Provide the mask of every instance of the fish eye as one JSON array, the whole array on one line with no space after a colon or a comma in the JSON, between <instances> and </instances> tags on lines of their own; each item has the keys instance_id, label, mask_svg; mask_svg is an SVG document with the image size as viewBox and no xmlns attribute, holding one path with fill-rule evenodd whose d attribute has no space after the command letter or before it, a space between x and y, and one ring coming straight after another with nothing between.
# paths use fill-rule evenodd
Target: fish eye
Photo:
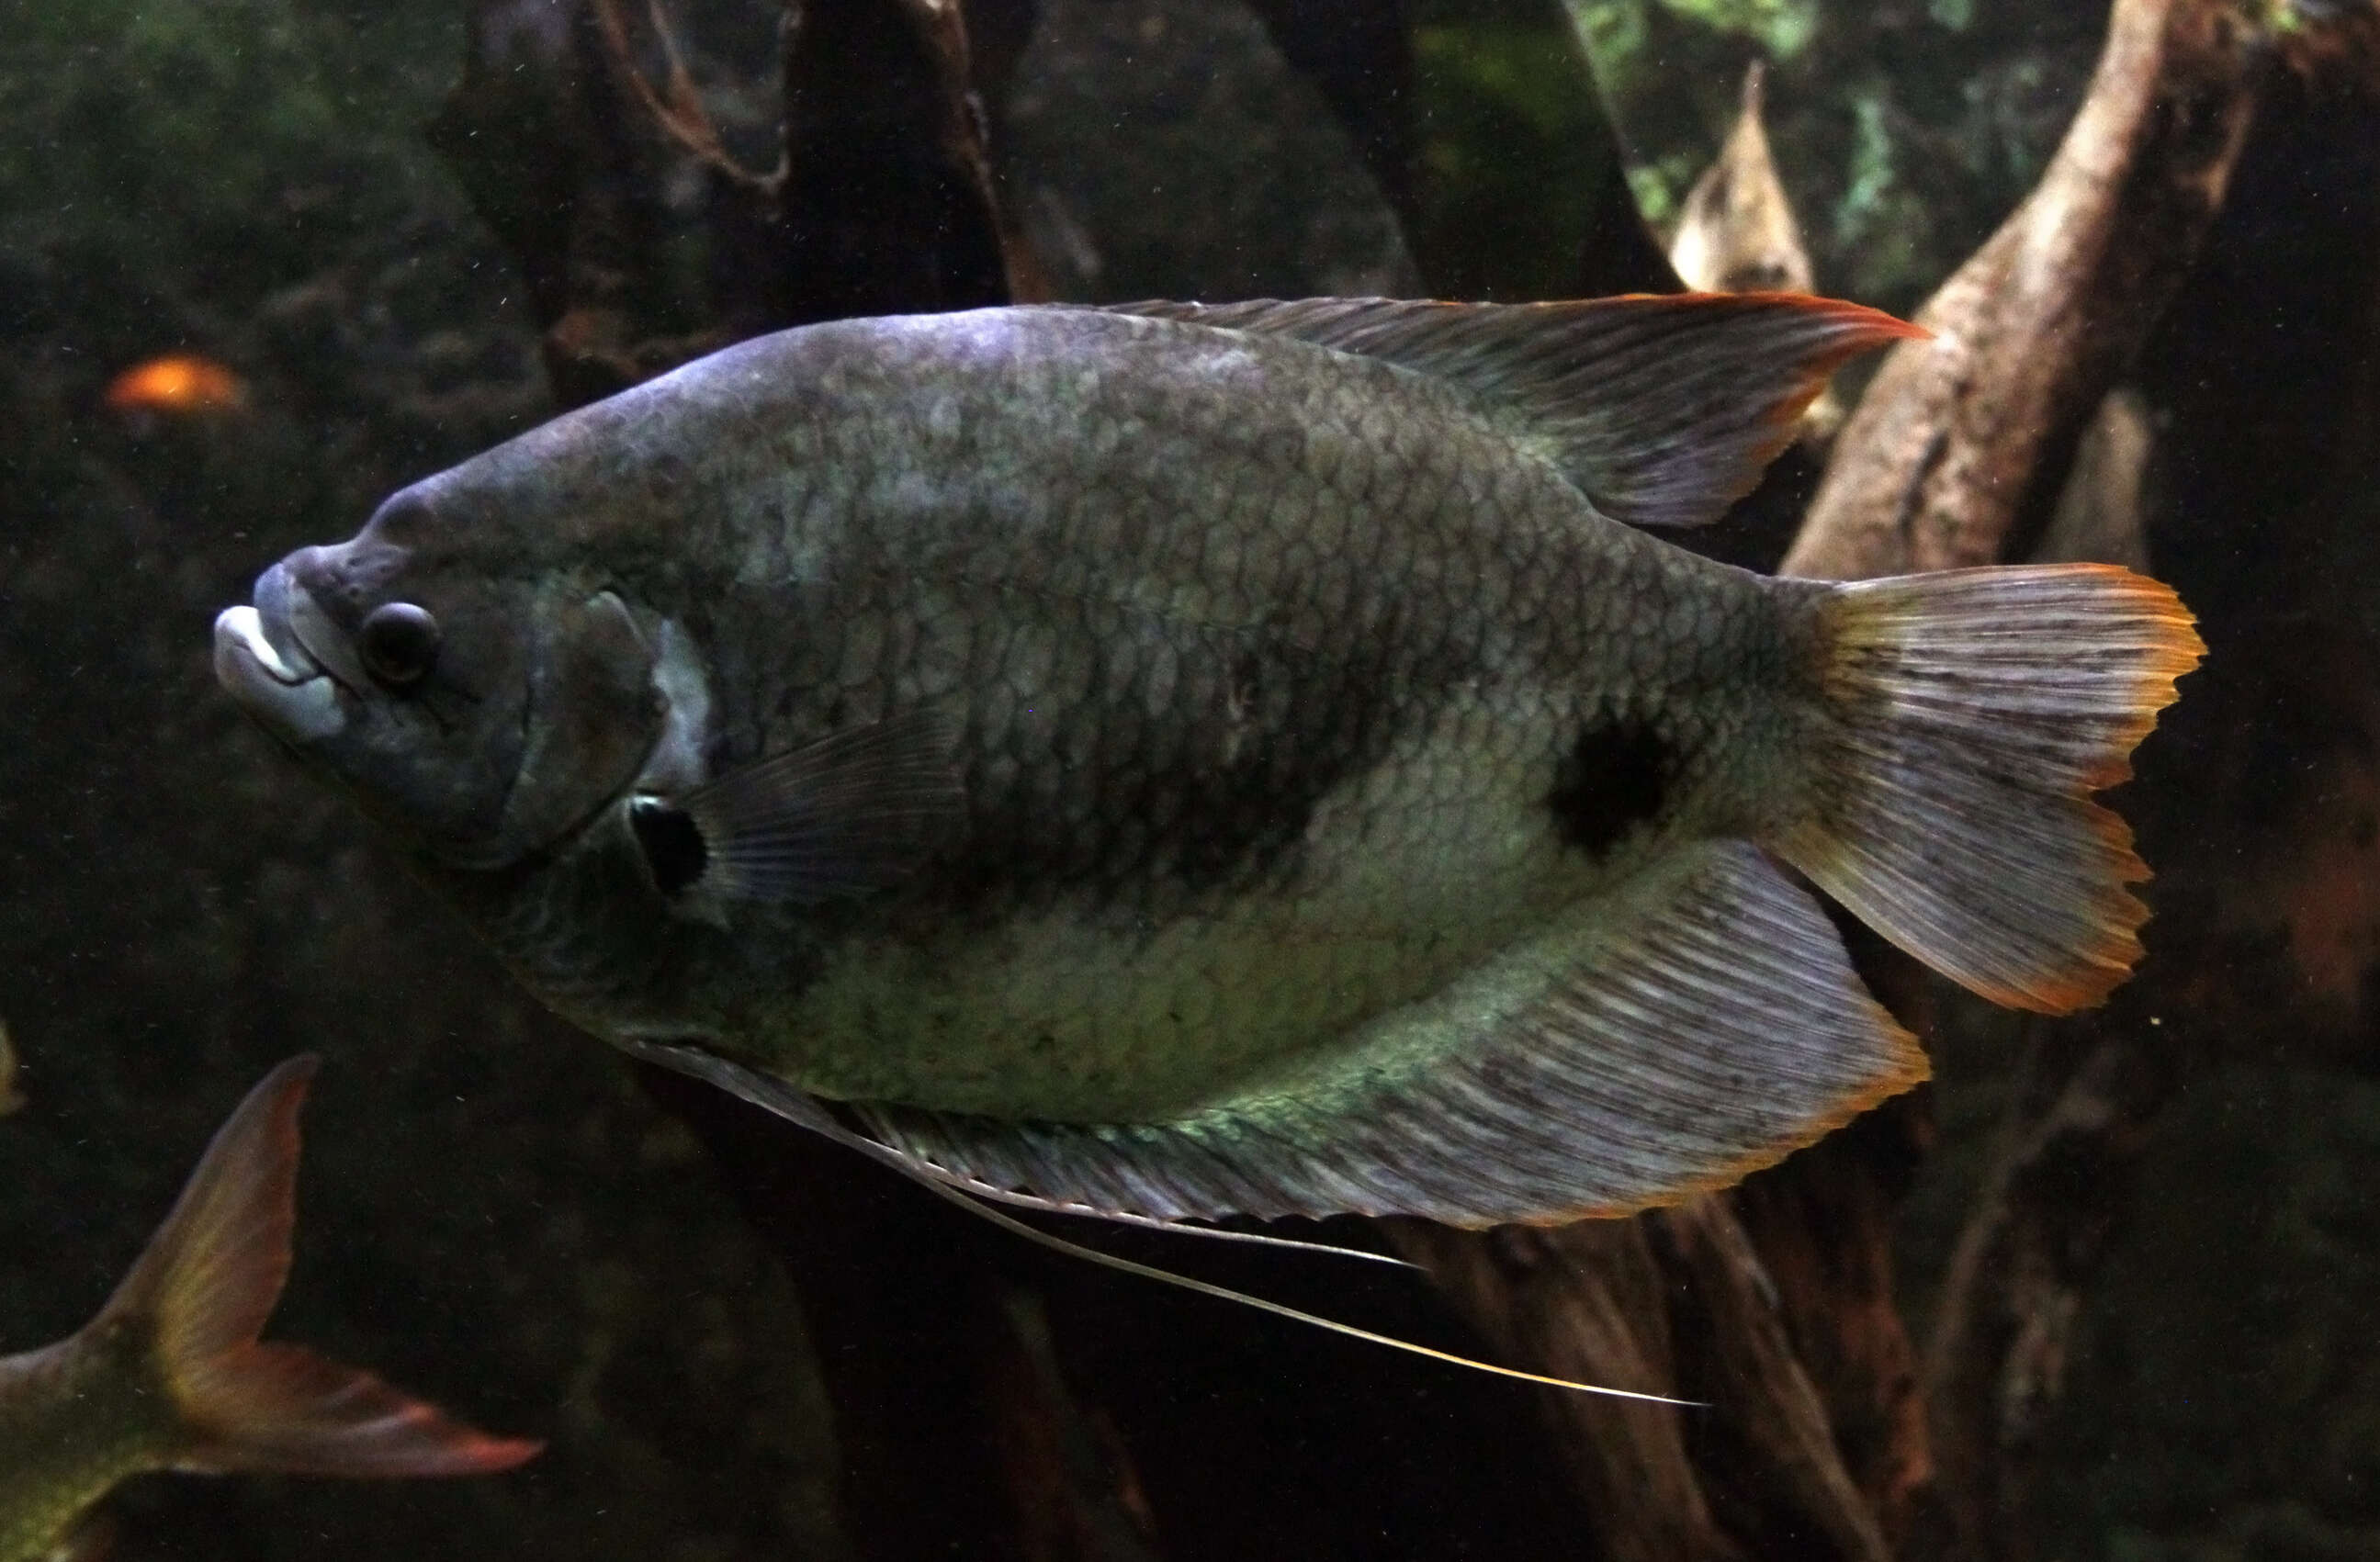
<instances>
[{"instance_id":1,"label":"fish eye","mask_svg":"<svg viewBox=\"0 0 2380 1562\"><path fill-rule=\"evenodd\" d=\"M385 684L401 686L419 681L431 668L440 645L441 631L435 617L417 604L392 601L374 610L362 621L358 636L358 650L367 670Z\"/></svg>"}]
</instances>

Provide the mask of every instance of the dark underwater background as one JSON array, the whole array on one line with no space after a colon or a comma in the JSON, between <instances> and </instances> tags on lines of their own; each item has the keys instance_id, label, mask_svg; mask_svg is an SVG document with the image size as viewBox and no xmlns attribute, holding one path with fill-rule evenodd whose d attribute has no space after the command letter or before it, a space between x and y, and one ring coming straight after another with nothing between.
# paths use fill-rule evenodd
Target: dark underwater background
<instances>
[{"instance_id":1,"label":"dark underwater background","mask_svg":"<svg viewBox=\"0 0 2380 1562\"><path fill-rule=\"evenodd\" d=\"M384 493L662 363L653 355L850 309L981 302L1022 273L1056 298L1396 294L1527 298L1633 286L1730 126L1744 66L1766 60L1768 133L1822 292L1914 311L2040 179L2092 80L2107 7L2068 0L1048 0L968 7L1008 272L951 240L909 284L890 260L837 294L813 254L756 281L767 247L683 147L636 149L620 352L569 352L552 333L585 281L538 267L554 224L595 220L552 150L605 131L502 82L587 18L581 0L0 0L0 1004L29 1105L0 1121L0 1352L63 1337L97 1309L240 1094L284 1056L324 1054L307 1122L297 1268L272 1333L371 1368L482 1425L551 1445L509 1476L402 1484L148 1477L114 1499L122 1559L731 1558L1697 1556L1621 1512L1661 1496L1582 1487L1536 1396L1037 1255L784 1129L631 1066L543 1011L215 688L207 627L283 551L349 534ZM1858 1232L1810 1214L1805 1252L1883 1259L1925 1383L1958 1381L1951 1348L1990 1350L1986 1448L1892 1476L1891 1555L2124 1562L2380 1559L2380 19L2349 0L2225 8L2273 34L2255 115L2211 226L2171 263L2170 297L2115 374L2149 451L2125 525L2200 614L2213 649L2123 793L2159 878L2137 1035L2060 1027L1928 993L1939 1083L1851 1143L1882 1199ZM768 0L662 0L725 156L832 174L832 125L781 138L780 16ZM1423 1280L1095 1234L1095 1240L1377 1327L1492 1350ZM1828 1558L1859 1553L1761 1484L1715 1418L1686 1424L1727 1556ZM1953 1253L1992 1208L2015 1208L2041 1283L1999 1333L1941 1326L1977 1282ZM117 374L162 353L200 354L245 383L245 406L200 414L107 405ZM1800 452L1713 547L1773 565L1817 467ZM868 62L901 6L841 0L801 9ZM916 189L853 175L820 209L901 213ZM855 66L814 115L916 87Z\"/></svg>"}]
</instances>

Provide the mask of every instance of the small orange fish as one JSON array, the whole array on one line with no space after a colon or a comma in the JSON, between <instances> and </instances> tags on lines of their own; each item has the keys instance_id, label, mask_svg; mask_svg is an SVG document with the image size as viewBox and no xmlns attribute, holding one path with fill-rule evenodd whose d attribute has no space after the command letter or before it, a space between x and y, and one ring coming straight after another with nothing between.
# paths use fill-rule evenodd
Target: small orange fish
<instances>
[{"instance_id":1,"label":"small orange fish","mask_svg":"<svg viewBox=\"0 0 2380 1562\"><path fill-rule=\"evenodd\" d=\"M539 1443L494 1437L455 1422L364 1373L291 1345L258 1341L290 1267L300 1106L316 1060L305 1056L282 1064L251 1092L213 1140L171 1214L100 1314L79 1332L46 1349L0 1358L0 1562L91 1555L86 1511L125 1477L151 1471L268 1471L356 1477L469 1475L508 1469L539 1452Z\"/></svg>"},{"instance_id":2,"label":"small orange fish","mask_svg":"<svg viewBox=\"0 0 2380 1562\"><path fill-rule=\"evenodd\" d=\"M118 374L104 392L105 406L117 412L146 412L182 416L217 414L240 410L248 404L246 382L229 368L200 356L175 354L153 357Z\"/></svg>"}]
</instances>

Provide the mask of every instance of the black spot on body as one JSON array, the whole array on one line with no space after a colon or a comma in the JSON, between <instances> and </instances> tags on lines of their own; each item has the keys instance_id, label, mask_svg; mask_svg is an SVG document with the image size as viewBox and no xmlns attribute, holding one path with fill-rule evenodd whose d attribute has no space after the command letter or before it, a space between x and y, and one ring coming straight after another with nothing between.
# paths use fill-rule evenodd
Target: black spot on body
<instances>
[{"instance_id":1,"label":"black spot on body","mask_svg":"<svg viewBox=\"0 0 2380 1562\"><path fill-rule=\"evenodd\" d=\"M1631 831L1659 815L1677 768L1678 754L1658 731L1638 720L1622 720L1585 729L1557 769L1556 782L1546 801L1565 843L1600 857Z\"/></svg>"},{"instance_id":2,"label":"black spot on body","mask_svg":"<svg viewBox=\"0 0 2380 1562\"><path fill-rule=\"evenodd\" d=\"M707 866L708 851L698 826L687 813L649 799L634 802L628 813L631 826L657 886L665 895L676 896L700 878Z\"/></svg>"}]
</instances>

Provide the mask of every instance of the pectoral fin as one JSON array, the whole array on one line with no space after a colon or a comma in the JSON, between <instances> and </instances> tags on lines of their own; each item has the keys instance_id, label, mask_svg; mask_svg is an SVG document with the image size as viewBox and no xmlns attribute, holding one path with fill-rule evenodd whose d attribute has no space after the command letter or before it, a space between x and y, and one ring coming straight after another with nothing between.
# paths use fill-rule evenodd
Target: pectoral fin
<instances>
[{"instance_id":1,"label":"pectoral fin","mask_svg":"<svg viewBox=\"0 0 2380 1562\"><path fill-rule=\"evenodd\" d=\"M1685 861L1578 914L1551 936L1507 951L1434 998L1382 1018L1337 1054L1174 1121L1136 1124L1021 1123L878 1104L858 1108L871 1130L894 1148L980 1182L1096 1209L1166 1218L1362 1213L1416 1215L1466 1227L1619 1216L1735 1181L1925 1077L1927 1062L1914 1041L1865 993L1821 909L1751 845L1729 842L1696 848Z\"/></svg>"},{"instance_id":2,"label":"pectoral fin","mask_svg":"<svg viewBox=\"0 0 2380 1562\"><path fill-rule=\"evenodd\" d=\"M631 823L660 886L671 894L697 884L720 896L808 903L898 883L924 860L964 810L965 795L953 764L955 725L940 712L921 709L839 732L796 750L736 769L680 798L642 800L631 809Z\"/></svg>"}]
</instances>

